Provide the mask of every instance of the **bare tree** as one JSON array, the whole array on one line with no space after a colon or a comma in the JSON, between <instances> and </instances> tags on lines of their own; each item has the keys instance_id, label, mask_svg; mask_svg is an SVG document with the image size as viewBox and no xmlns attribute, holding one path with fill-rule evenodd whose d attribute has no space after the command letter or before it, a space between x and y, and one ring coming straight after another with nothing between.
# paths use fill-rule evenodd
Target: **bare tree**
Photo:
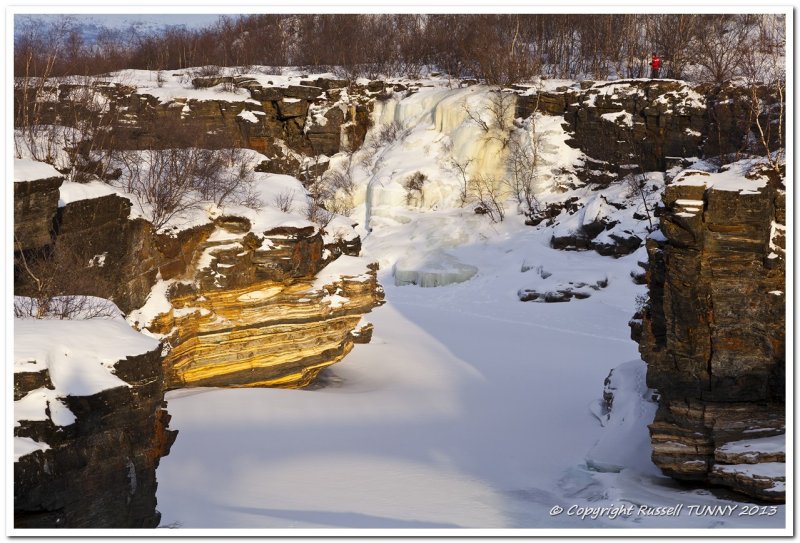
<instances>
[{"instance_id":1,"label":"bare tree","mask_svg":"<svg viewBox=\"0 0 800 543\"><path fill-rule=\"evenodd\" d=\"M704 77L717 84L721 84L735 76L741 67L741 60L745 51L749 45L751 35L758 16L743 14L739 15L700 15L701 27L698 31L695 45L696 49L696 62L704 69Z\"/></svg>"},{"instance_id":2,"label":"bare tree","mask_svg":"<svg viewBox=\"0 0 800 543\"><path fill-rule=\"evenodd\" d=\"M786 79L784 58L785 40L783 21L776 16L766 16L758 20L759 46L745 50L742 59L742 71L748 86L748 94L750 105L749 126L755 128L758 149L765 157L773 171L780 174L780 166L783 161L785 114Z\"/></svg>"},{"instance_id":3,"label":"bare tree","mask_svg":"<svg viewBox=\"0 0 800 543\"><path fill-rule=\"evenodd\" d=\"M530 140L526 141L518 136L511 139L509 161L510 177L505 181L519 206L521 213L530 219L540 211L540 204L535 194L538 177L539 160L541 144L541 137L532 130L530 134Z\"/></svg>"},{"instance_id":4,"label":"bare tree","mask_svg":"<svg viewBox=\"0 0 800 543\"><path fill-rule=\"evenodd\" d=\"M691 59L694 50L693 43L698 33L698 24L700 20L696 14L651 14L646 16L645 21L647 40L651 48L665 60L665 77L680 79L687 64ZM651 52L644 52L645 56Z\"/></svg>"},{"instance_id":5,"label":"bare tree","mask_svg":"<svg viewBox=\"0 0 800 543\"><path fill-rule=\"evenodd\" d=\"M453 158L450 163L453 168L457 170L460 178L459 193L460 205L463 207L468 202L470 191L470 181L467 174L467 170L473 160L471 159L459 162Z\"/></svg>"},{"instance_id":6,"label":"bare tree","mask_svg":"<svg viewBox=\"0 0 800 543\"><path fill-rule=\"evenodd\" d=\"M406 190L406 204L411 205L416 199L420 205L424 205L424 195L423 191L424 185L427 180L427 176L421 172L416 172L404 180L403 185Z\"/></svg>"},{"instance_id":7,"label":"bare tree","mask_svg":"<svg viewBox=\"0 0 800 543\"><path fill-rule=\"evenodd\" d=\"M478 175L471 179L470 187L474 198L478 205L476 212L485 214L494 222L502 222L505 217L505 213L504 196L501 183L494 178Z\"/></svg>"},{"instance_id":8,"label":"bare tree","mask_svg":"<svg viewBox=\"0 0 800 543\"><path fill-rule=\"evenodd\" d=\"M637 173L630 174L627 179L627 185L629 192L629 197L637 196L641 199L643 207L648 223L648 231L652 232L655 229L653 223L652 216L652 212L648 204L648 200L647 199L653 192L647 184L647 178L643 171L641 170Z\"/></svg>"}]
</instances>

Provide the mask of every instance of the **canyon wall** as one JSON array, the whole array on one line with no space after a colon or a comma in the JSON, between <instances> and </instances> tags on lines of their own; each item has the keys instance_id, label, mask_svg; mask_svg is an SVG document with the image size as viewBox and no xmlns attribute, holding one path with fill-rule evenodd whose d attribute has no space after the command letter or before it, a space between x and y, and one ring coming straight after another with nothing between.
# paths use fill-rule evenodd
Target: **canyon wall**
<instances>
[{"instance_id":1,"label":"canyon wall","mask_svg":"<svg viewBox=\"0 0 800 543\"><path fill-rule=\"evenodd\" d=\"M36 115L42 124L74 124L82 122L96 133L96 146L129 149L199 146L208 148L245 147L258 151L268 157L260 169L270 173L287 173L303 179L309 173L302 156L333 155L340 151L352 151L361 147L370 124L374 99L385 92L386 84L380 80L363 85L336 79L301 80L299 85L263 86L252 77L195 77L191 88L208 90L202 99L175 97L165 100L123 84L97 81L90 85L63 84L45 89L28 98L38 108ZM15 97L17 110L23 107L23 94L17 90ZM215 99L217 91L226 95ZM103 107L92 107L100 102ZM325 167L319 164L310 167Z\"/></svg>"},{"instance_id":2,"label":"canyon wall","mask_svg":"<svg viewBox=\"0 0 800 543\"><path fill-rule=\"evenodd\" d=\"M357 343L370 341L372 326L361 317L382 302L383 292L376 280L376 267L358 256L361 241L350 226L331 235L310 223L280 225L260 230L245 217L221 216L182 230L158 234L145 219L130 217L131 201L114 193L59 203L60 178L15 182L15 232L17 239L15 295L36 295L36 282L24 267L42 262L52 275L77 278L71 293L112 299L129 318L123 329L140 336L131 326L159 339L153 351L121 360L115 365L115 375L130 385L85 395L42 392L53 389L48 371L15 373L15 411L20 419L14 435L48 447L21 455L15 465L15 527L155 527L159 521L155 500L155 471L160 457L167 454L176 434L166 429L169 418L163 403L165 390L190 386L277 386L294 388L308 385L322 369L342 359ZM57 424L50 420L27 420L23 404L41 394L57 396L75 416L74 422ZM15 338L21 346L36 340ZM74 269L59 269L63 263L74 265Z\"/></svg>"},{"instance_id":3,"label":"canyon wall","mask_svg":"<svg viewBox=\"0 0 800 543\"><path fill-rule=\"evenodd\" d=\"M161 346L152 340L153 346L149 352L126 357L113 364L114 375L128 385L111 388L87 395L75 394L59 390L57 375L46 367L32 372L25 366L32 363L46 366L53 363L45 359L17 361L14 378L15 419L15 457L18 453L16 441L35 445L35 449L14 459L14 528L51 528L151 528L159 525L160 515L156 509L156 471L161 457L166 456L178 432L168 430L169 414L165 411ZM51 333L66 321L38 321L30 324L43 324L41 342L52 340ZM51 397L42 403L42 412L34 416L30 407L42 397ZM65 419L56 415L56 409L71 412ZM137 334L128 328L128 334Z\"/></svg>"},{"instance_id":4,"label":"canyon wall","mask_svg":"<svg viewBox=\"0 0 800 543\"><path fill-rule=\"evenodd\" d=\"M663 197L665 209L661 217L661 235L648 240L649 267L647 276L650 298L640 322L634 321L634 336L639 340L642 357L648 363L647 384L659 392L659 409L650 428L654 462L667 474L679 479L712 482L765 500L783 501L785 493L785 436L785 189L780 175L766 167L736 172L734 168L714 174L687 170L666 187Z\"/></svg>"}]
</instances>

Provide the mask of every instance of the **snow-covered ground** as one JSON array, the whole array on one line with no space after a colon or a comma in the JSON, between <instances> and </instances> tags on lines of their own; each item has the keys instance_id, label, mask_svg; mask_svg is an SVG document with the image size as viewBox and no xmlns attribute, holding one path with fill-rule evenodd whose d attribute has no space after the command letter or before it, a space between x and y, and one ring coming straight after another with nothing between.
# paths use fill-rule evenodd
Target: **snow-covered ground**
<instances>
[{"instance_id":1,"label":"snow-covered ground","mask_svg":"<svg viewBox=\"0 0 800 543\"><path fill-rule=\"evenodd\" d=\"M398 96L376 108L376 125L353 161L339 155L330 158L332 170L348 168L354 182L352 218L360 222L364 257L380 262L379 278L388 302L367 317L375 324L374 338L324 373L320 386L309 390L247 389L188 389L168 393L168 409L179 438L158 470L158 502L163 524L191 528L461 529L466 528L782 528L786 516L783 505L757 516L738 516L742 503L719 498L706 490L683 488L652 465L647 425L656 413L636 345L629 337L628 322L645 287L633 284L630 274L646 256L643 249L617 260L590 252L559 252L548 245L554 232L567 233L584 222L611 216L620 229L645 237L649 221L631 218L642 205L621 186L599 193L583 186L571 172L581 161L580 153L567 147L558 118L540 117L517 128L526 137L543 136L536 190L542 204L577 197L585 207L575 215L562 214L552 226L528 227L509 199L506 220L497 224L459 204L460 177L452 161L471 162L468 169L472 175L503 171L504 148L485 154L485 137L467 113L488 114L486 88L447 90L434 86L409 97ZM521 303L519 289L554 290L583 283L589 297L561 303ZM604 380L613 368L614 409L609 415L602 404ZM409 199L403 182L418 171L426 178L421 191ZM371 146L378 130L397 122L399 137ZM657 200L664 176L648 175L654 189L648 208ZM710 512L688 506L732 506ZM627 204L620 213L610 202Z\"/></svg>"}]
</instances>

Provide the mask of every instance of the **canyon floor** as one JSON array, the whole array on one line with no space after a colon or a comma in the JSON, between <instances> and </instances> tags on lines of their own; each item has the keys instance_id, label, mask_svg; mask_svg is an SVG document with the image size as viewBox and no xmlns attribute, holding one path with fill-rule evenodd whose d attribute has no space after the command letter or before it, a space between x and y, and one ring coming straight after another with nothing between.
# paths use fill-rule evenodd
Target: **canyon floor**
<instances>
[{"instance_id":1,"label":"canyon floor","mask_svg":"<svg viewBox=\"0 0 800 543\"><path fill-rule=\"evenodd\" d=\"M516 215L496 225L463 209L419 212L377 207L372 210L372 232L365 236L363 254L382 263L380 277L388 302L368 316L375 326L374 338L324 373L317 386L304 390L256 389L186 389L167 394L172 429L180 431L176 442L158 469L158 509L163 513L162 525L186 528L400 529L673 528L781 528L785 522L785 505L752 513L752 505L681 485L662 475L651 461L647 427L656 409L644 382L644 368L626 325L634 311L635 297L646 289L633 283L629 274L645 256L641 251L617 260L590 252L559 252L547 246L552 232L525 227ZM479 270L470 281L433 288L396 286L391 264L444 238L448 238L447 253ZM606 282L607 288L589 289L590 297L562 303L521 302L517 293L520 288ZM604 380L614 367L615 408L607 415L602 406ZM669 507L684 504L679 517L638 514L639 506ZM634 514L593 513L582 508L627 507L634 505ZM734 507L703 515L688 505ZM556 505L564 511L550 515Z\"/></svg>"}]
</instances>

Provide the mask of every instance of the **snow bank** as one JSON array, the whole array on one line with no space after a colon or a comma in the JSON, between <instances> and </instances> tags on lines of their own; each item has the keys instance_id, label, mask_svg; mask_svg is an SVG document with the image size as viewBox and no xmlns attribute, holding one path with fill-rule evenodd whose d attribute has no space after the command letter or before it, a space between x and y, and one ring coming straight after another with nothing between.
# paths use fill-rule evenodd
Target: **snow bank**
<instances>
[{"instance_id":1,"label":"snow bank","mask_svg":"<svg viewBox=\"0 0 800 543\"><path fill-rule=\"evenodd\" d=\"M16 427L24 420L49 420L57 426L69 426L76 418L61 400L69 396L88 396L113 388L131 386L113 373L115 364L129 356L137 356L153 350L158 346L158 342L132 330L118 312L113 317L78 320L67 320L20 318L15 319L14 349L14 373L47 371L54 389L42 387L31 391L24 397L14 403L14 418ZM26 438L14 438L15 459L36 450L45 450L49 446Z\"/></svg>"},{"instance_id":2,"label":"snow bank","mask_svg":"<svg viewBox=\"0 0 800 543\"><path fill-rule=\"evenodd\" d=\"M64 176L51 165L37 160L22 158L24 159L14 158L14 169L13 182L21 182L53 178L61 178Z\"/></svg>"},{"instance_id":3,"label":"snow bank","mask_svg":"<svg viewBox=\"0 0 800 543\"><path fill-rule=\"evenodd\" d=\"M77 201L101 197L113 194L119 194L119 191L104 182L98 181L91 181L87 183L63 182L59 190L60 196L58 206L63 207L70 203Z\"/></svg>"},{"instance_id":4,"label":"snow bank","mask_svg":"<svg viewBox=\"0 0 800 543\"><path fill-rule=\"evenodd\" d=\"M786 448L786 435L779 435L775 436L730 442L723 445L717 449L719 453L741 455L745 457L752 455L754 463L758 454L775 454L785 452Z\"/></svg>"},{"instance_id":5,"label":"snow bank","mask_svg":"<svg viewBox=\"0 0 800 543\"><path fill-rule=\"evenodd\" d=\"M109 319L61 320L15 319L14 372L49 370L51 380L61 396L72 395L77 396L94 394L110 388L129 385L113 374L114 363L129 356L135 356L153 350L159 343L136 332L121 318Z\"/></svg>"},{"instance_id":6,"label":"snow bank","mask_svg":"<svg viewBox=\"0 0 800 543\"><path fill-rule=\"evenodd\" d=\"M679 186L704 186L709 189L737 192L745 195L759 193L761 189L767 186L767 178L747 179L745 175L759 160L746 159L730 164L725 170L713 173L704 172L695 169L687 170L678 175L672 184Z\"/></svg>"},{"instance_id":7,"label":"snow bank","mask_svg":"<svg viewBox=\"0 0 800 543\"><path fill-rule=\"evenodd\" d=\"M329 264L317 274L310 290L315 291L321 290L324 286L331 285L340 281L344 277L348 277L352 281L367 281L369 277L366 272L370 261L362 257L357 257L345 255L341 256Z\"/></svg>"},{"instance_id":8,"label":"snow bank","mask_svg":"<svg viewBox=\"0 0 800 543\"><path fill-rule=\"evenodd\" d=\"M652 399L654 391L646 387L646 363L641 360L634 360L616 367L611 372L604 392L614 398L611 409L607 409L605 400L598 400L591 409L604 428L602 436L586 456L587 465L590 469L602 472L619 472L627 468L647 469L649 462L642 462L642 456L639 451L650 451L650 440L647 425L653 421L658 405Z\"/></svg>"},{"instance_id":9,"label":"snow bank","mask_svg":"<svg viewBox=\"0 0 800 543\"><path fill-rule=\"evenodd\" d=\"M14 461L17 462L21 457L39 450L43 451L50 449L49 445L45 443L36 441L28 437L18 437L14 436Z\"/></svg>"}]
</instances>

